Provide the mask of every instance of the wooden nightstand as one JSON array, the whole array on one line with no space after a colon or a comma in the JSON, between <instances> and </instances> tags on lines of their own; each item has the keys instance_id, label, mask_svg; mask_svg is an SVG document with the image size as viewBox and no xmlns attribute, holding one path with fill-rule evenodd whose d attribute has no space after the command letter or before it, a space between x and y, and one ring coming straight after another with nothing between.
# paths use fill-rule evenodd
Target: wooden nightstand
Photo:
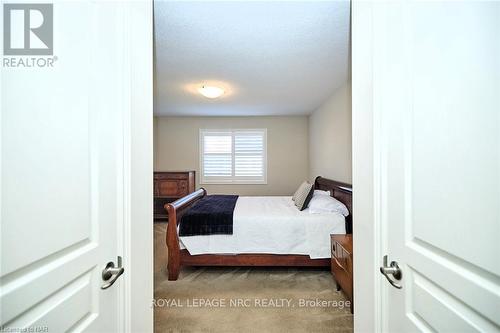
<instances>
[{"instance_id":1,"label":"wooden nightstand","mask_svg":"<svg viewBox=\"0 0 500 333\"><path fill-rule=\"evenodd\" d=\"M342 289L351 303L351 313L353 313L353 255L352 234L345 235L341 234L337 235L332 233L331 238L331 271L337 286L337 290Z\"/></svg>"}]
</instances>

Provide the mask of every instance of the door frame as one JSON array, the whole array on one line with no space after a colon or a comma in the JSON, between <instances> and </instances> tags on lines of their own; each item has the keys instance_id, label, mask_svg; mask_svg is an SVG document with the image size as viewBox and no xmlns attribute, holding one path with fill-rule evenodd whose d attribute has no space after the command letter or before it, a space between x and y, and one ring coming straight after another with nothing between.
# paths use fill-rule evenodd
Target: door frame
<instances>
[{"instance_id":1,"label":"door frame","mask_svg":"<svg viewBox=\"0 0 500 333\"><path fill-rule=\"evenodd\" d=\"M130 274L124 274L123 311L125 332L136 331L140 332L153 331L153 313L151 303L153 296L153 230L152 226L153 118L153 0L143 0L136 2L129 0L125 16L129 23L125 32L129 37L128 61L129 85L125 85L125 96L130 96L126 109L128 113L126 117L124 139L130 149L124 152L124 195L123 244L124 264ZM384 303L382 295L383 287L378 271L379 262L382 258L383 232L380 206L381 198L381 150L380 113L377 107L375 78L377 73L372 64L377 52L373 47L376 41L374 34L375 25L373 12L376 8L374 3L367 1L353 1L351 17L352 73L352 121L353 169L353 208L356 219L353 230L354 244L354 306L355 310L354 329L359 332L382 332Z\"/></svg>"},{"instance_id":2,"label":"door frame","mask_svg":"<svg viewBox=\"0 0 500 333\"><path fill-rule=\"evenodd\" d=\"M376 16L373 12L381 10L382 5L368 1L352 1L351 23L352 71L352 142L353 148L353 209L356 220L353 227L354 277L354 331L359 332L384 332L384 311L386 303L383 296L383 291L385 287L378 271L383 254L384 236L381 201L382 193L381 183L383 179L382 170L382 133L380 129L380 121L381 109L377 99L377 68L372 65L377 57L376 40Z\"/></svg>"},{"instance_id":3,"label":"door frame","mask_svg":"<svg viewBox=\"0 0 500 333\"><path fill-rule=\"evenodd\" d=\"M153 0L127 0L115 6L121 6L122 21L120 25L124 35L123 42L123 58L124 77L122 89L122 107L124 114L123 133L123 167L120 181L123 193L122 218L119 222L119 240L118 251L122 253L125 272L120 289L120 303L119 318L120 332L153 332L153 310L151 306L153 297L153 126Z\"/></svg>"}]
</instances>

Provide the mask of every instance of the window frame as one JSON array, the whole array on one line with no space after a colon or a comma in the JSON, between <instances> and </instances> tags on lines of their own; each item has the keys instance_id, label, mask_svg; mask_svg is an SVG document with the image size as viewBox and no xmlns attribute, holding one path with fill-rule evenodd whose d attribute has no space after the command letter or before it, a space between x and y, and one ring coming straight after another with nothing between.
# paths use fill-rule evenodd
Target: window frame
<instances>
[{"instance_id":1,"label":"window frame","mask_svg":"<svg viewBox=\"0 0 500 333\"><path fill-rule=\"evenodd\" d=\"M230 184L239 185L267 185L267 128L245 128L223 129L199 128L199 145L198 149L199 157L199 166L200 184L202 185L207 184L232 185ZM235 134L238 132L253 132L251 131L262 132L263 136L263 151L262 155L263 159L263 174L261 179L243 179L235 176ZM232 175L228 177L222 177L219 179L206 179L204 172L204 137L205 133L210 133L231 134L232 139L231 142L231 147Z\"/></svg>"}]
</instances>

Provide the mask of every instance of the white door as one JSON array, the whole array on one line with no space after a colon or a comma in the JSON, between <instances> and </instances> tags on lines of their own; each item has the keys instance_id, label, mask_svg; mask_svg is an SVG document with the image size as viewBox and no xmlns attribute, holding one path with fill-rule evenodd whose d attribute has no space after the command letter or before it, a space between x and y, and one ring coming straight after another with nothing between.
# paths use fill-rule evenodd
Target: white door
<instances>
[{"instance_id":1,"label":"white door","mask_svg":"<svg viewBox=\"0 0 500 333\"><path fill-rule=\"evenodd\" d=\"M117 256L123 256L122 229L124 214L123 169L125 145L123 131L126 84L130 83L125 76L126 37L122 29L126 24L121 7L110 2L88 1L72 2L53 2L53 55L41 58L53 58L53 66L33 67L3 67L1 74L1 268L1 328L13 331L33 326L30 332L92 331L97 332L115 332L123 330L123 275L110 288L103 290L102 272L107 262L112 261L117 265ZM33 26L51 19L43 13L30 13ZM13 30L23 31L23 26L13 26L24 19L22 15L12 14ZM36 41L31 31L29 37Z\"/></svg>"},{"instance_id":2,"label":"white door","mask_svg":"<svg viewBox=\"0 0 500 333\"><path fill-rule=\"evenodd\" d=\"M374 103L380 114L381 198L380 207L383 235L383 253L388 255L389 263L396 260L402 272L402 279L389 278L403 288L397 289L384 280L382 308L384 331L397 332L422 331L455 332L492 332L500 330L500 2L393 2L374 7L374 97Z\"/></svg>"}]
</instances>

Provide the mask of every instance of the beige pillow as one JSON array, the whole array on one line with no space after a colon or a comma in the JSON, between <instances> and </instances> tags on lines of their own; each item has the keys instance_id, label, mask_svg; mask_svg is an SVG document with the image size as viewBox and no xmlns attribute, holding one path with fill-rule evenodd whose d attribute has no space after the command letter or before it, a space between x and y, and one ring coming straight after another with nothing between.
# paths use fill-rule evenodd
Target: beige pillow
<instances>
[{"instance_id":1,"label":"beige pillow","mask_svg":"<svg viewBox=\"0 0 500 333\"><path fill-rule=\"evenodd\" d=\"M294 199L295 204L299 210L303 210L308 207L307 206L313 195L314 189L314 185L307 182L305 182L301 184L301 185L294 195L295 201Z\"/></svg>"},{"instance_id":2,"label":"beige pillow","mask_svg":"<svg viewBox=\"0 0 500 333\"><path fill-rule=\"evenodd\" d=\"M292 195L292 200L295 201L297 196L300 191L302 187L308 184L308 181L304 181L295 192L293 196Z\"/></svg>"}]
</instances>

